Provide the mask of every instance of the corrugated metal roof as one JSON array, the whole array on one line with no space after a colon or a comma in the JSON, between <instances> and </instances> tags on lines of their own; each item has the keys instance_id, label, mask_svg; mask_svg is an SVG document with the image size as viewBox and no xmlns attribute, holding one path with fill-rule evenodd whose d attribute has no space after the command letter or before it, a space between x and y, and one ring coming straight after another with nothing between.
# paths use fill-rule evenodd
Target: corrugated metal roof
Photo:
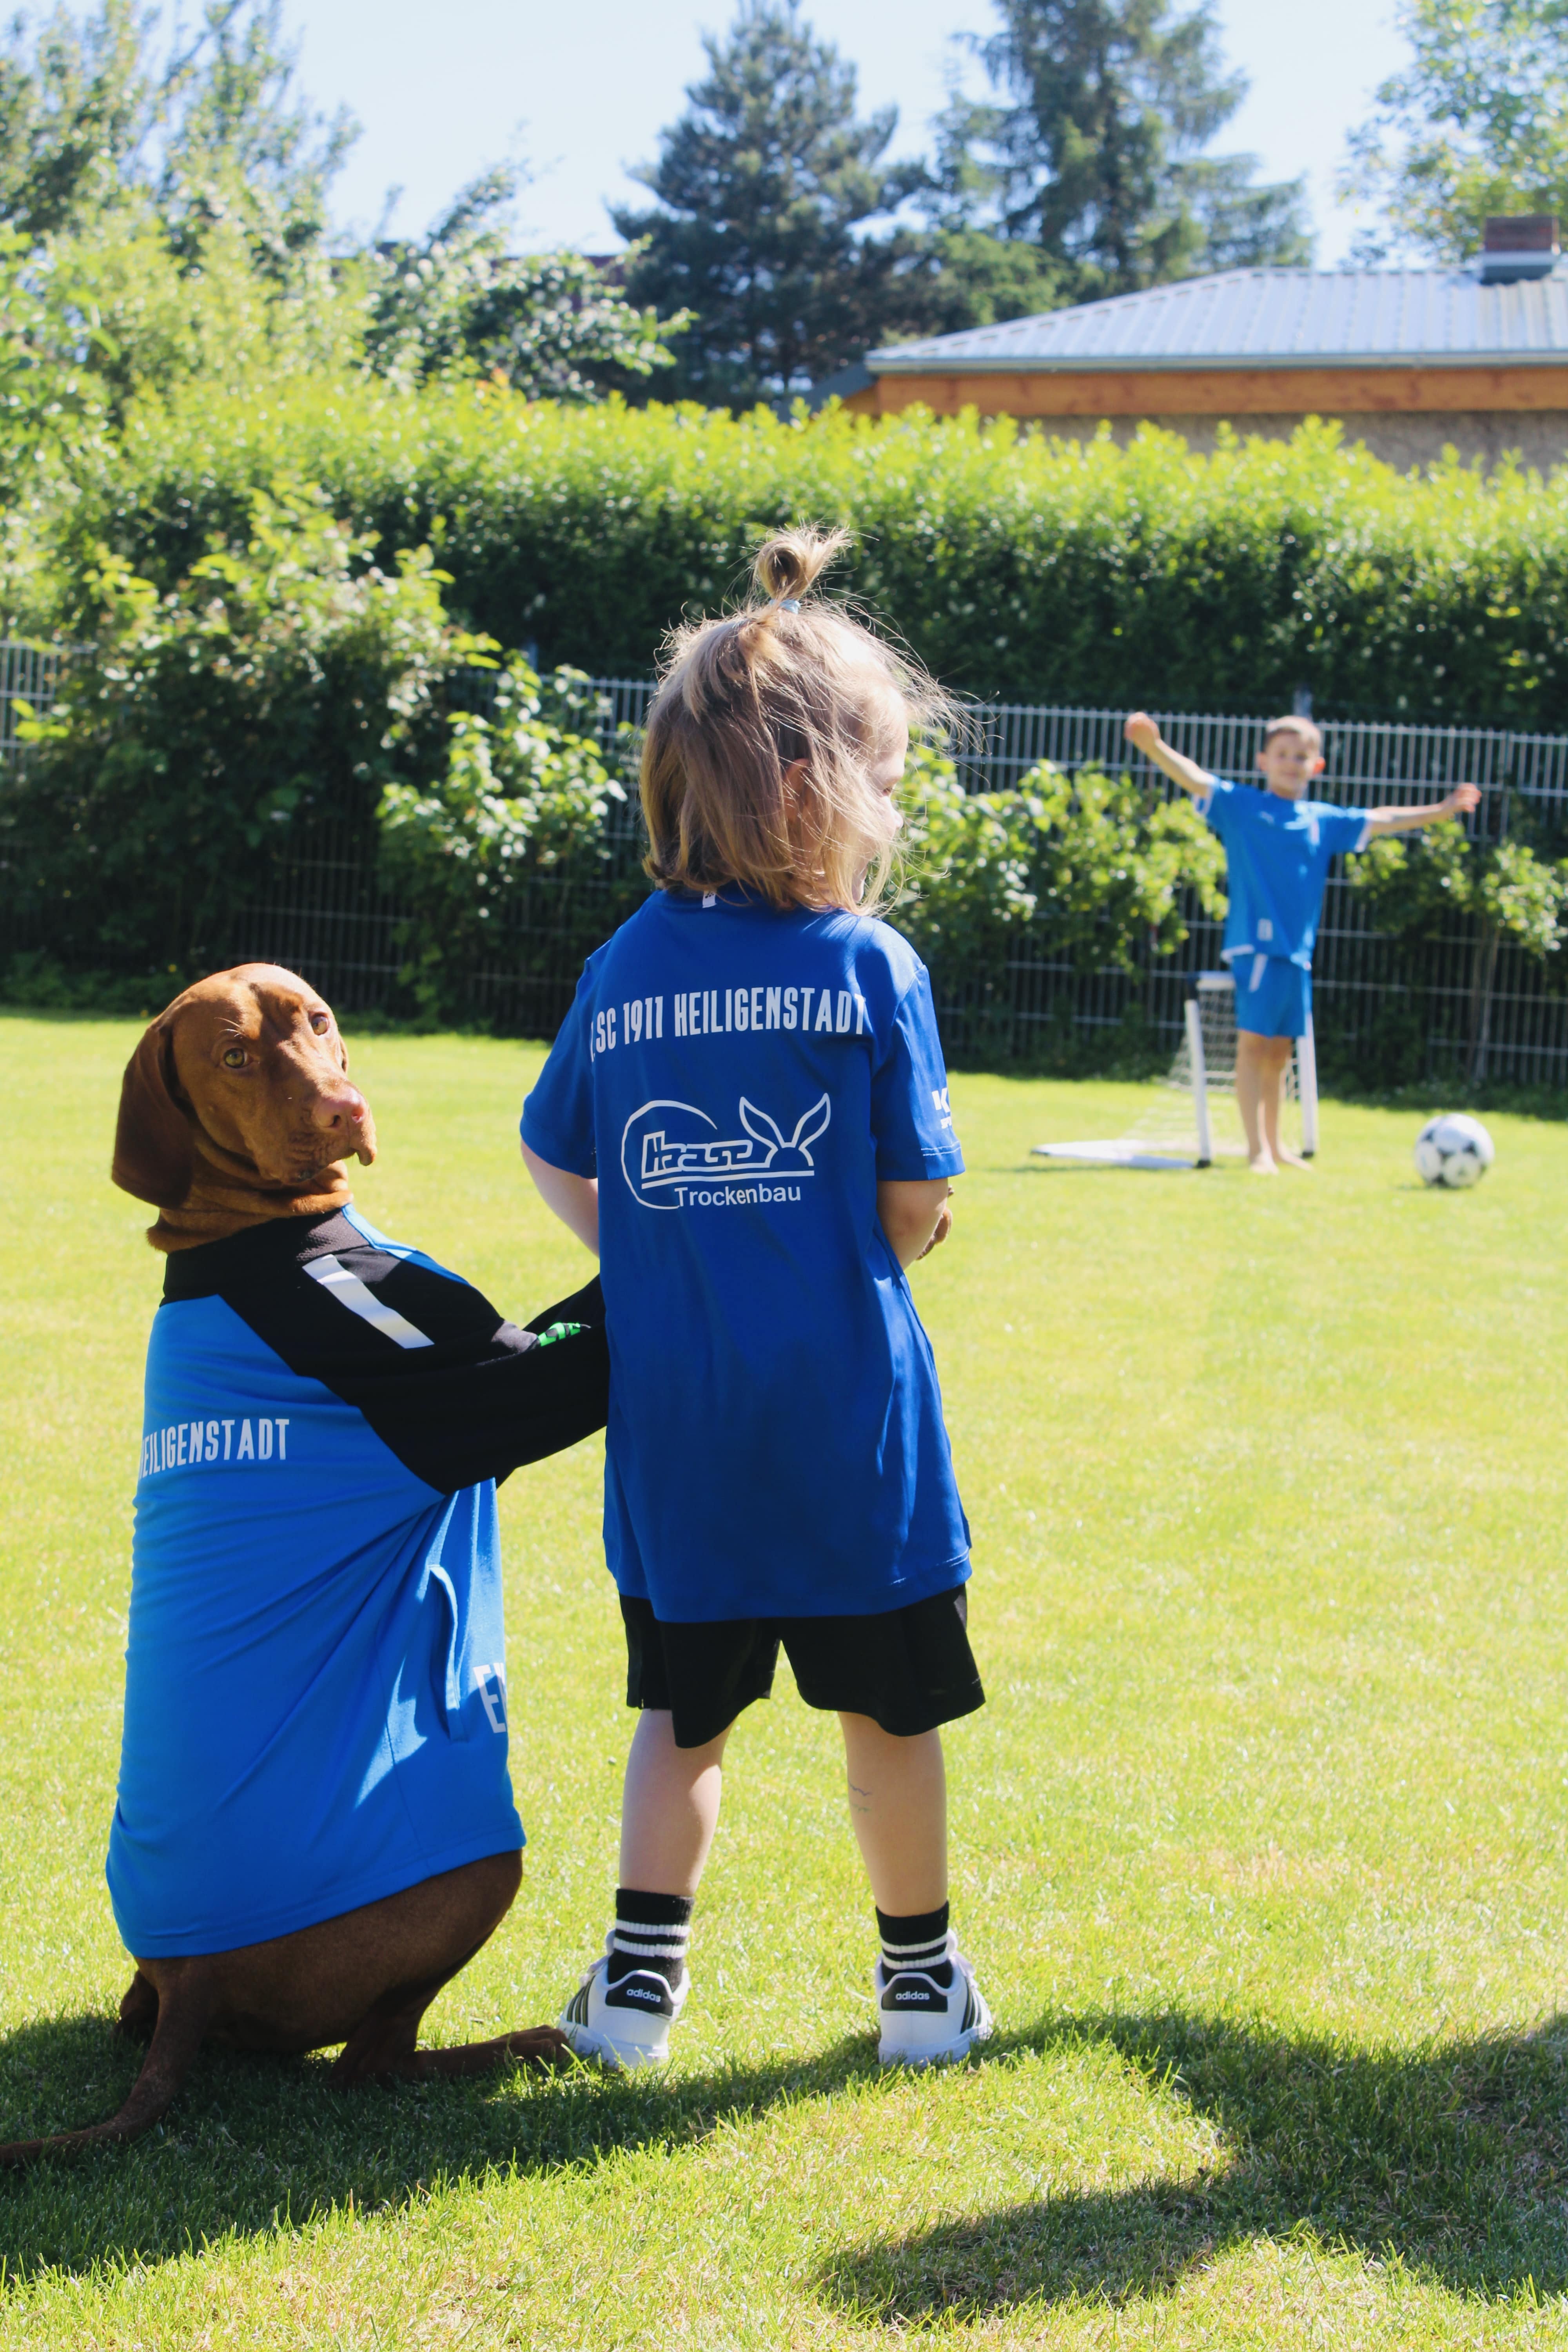
<instances>
[{"instance_id":1,"label":"corrugated metal roof","mask_svg":"<svg viewBox=\"0 0 1568 2352\"><path fill-rule=\"evenodd\" d=\"M870 352L866 364L878 373L1243 365L1257 367L1456 362L1511 364L1568 361L1568 274L1490 285L1461 268L1335 272L1262 268L1213 274L1142 292Z\"/></svg>"}]
</instances>

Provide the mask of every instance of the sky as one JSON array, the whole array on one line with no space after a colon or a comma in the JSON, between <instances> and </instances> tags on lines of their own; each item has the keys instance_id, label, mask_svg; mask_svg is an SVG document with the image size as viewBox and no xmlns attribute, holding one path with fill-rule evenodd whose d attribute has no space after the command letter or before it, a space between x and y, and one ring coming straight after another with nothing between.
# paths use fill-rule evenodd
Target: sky
<instances>
[{"instance_id":1,"label":"sky","mask_svg":"<svg viewBox=\"0 0 1568 2352\"><path fill-rule=\"evenodd\" d=\"M658 131L682 110L684 87L702 71L701 33L727 26L733 0L443 0L439 12L426 0L285 0L285 22L300 46L302 85L325 110L345 102L363 129L333 196L339 220L369 228L379 221L389 187L404 189L390 225L399 233L416 233L479 170L510 158L525 160L533 174L517 209L522 244L608 252L618 244L605 204L647 201L626 169L656 156ZM1321 267L1343 257L1357 224L1331 194L1347 131L1367 114L1372 89L1401 62L1405 49L1392 29L1392 0L1317 0L1307 9L1279 0L1218 0L1228 59L1250 78L1250 95L1215 152L1255 151L1268 180L1307 173ZM988 0L805 0L807 17L858 67L863 108L897 105L900 121L891 153L928 152L930 119L942 105L957 34L988 31L995 19Z\"/></svg>"}]
</instances>

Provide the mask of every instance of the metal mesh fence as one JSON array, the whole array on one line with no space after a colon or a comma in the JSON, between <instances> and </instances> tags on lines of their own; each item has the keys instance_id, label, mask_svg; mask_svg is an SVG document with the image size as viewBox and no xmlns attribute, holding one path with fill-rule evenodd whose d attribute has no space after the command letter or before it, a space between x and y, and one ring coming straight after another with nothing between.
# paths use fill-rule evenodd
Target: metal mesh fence
<instances>
[{"instance_id":1,"label":"metal mesh fence","mask_svg":"<svg viewBox=\"0 0 1568 2352\"><path fill-rule=\"evenodd\" d=\"M1121 1031L1163 1060L1175 1048L1191 976L1218 961L1219 929L1190 908L1190 939L1173 957L1148 956L1139 971L1083 971L1048 955L1043 934L1020 933L1016 948L989 981L952 989L934 974L944 1035L951 1054L1033 1061L1114 1050L1107 1033ZM204 944L207 966L262 957L305 970L345 1013L406 1005L401 928L408 913L380 884L374 828L327 819L307 829L251 894L240 888L225 934ZM1472 939L1458 920L1451 936L1414 950L1373 933L1364 902L1338 876L1330 883L1313 968L1319 1048L1326 1062L1375 1079L1394 1063L1440 1076L1462 1062L1472 1029ZM1317 790L1337 803L1424 801L1468 778L1486 793L1476 823L1493 835L1527 811L1550 833L1568 831L1568 737L1389 722L1323 721L1326 771ZM484 958L464 976L470 1017L514 1034L552 1035L571 1000L585 937L606 933L640 855L634 800L628 799L609 866L591 884L536 880L521 893ZM1007 790L1044 758L1065 769L1130 766L1164 782L1124 745L1121 710L1032 705L984 705L968 710L957 761L970 790ZM1568 994L1553 971L1504 948L1489 988L1487 1076L1523 1083L1568 1086ZM1154 713L1168 741L1220 775L1248 776L1263 738L1264 719ZM0 642L0 760L25 757L15 736L17 700L45 711L55 693L60 656L22 645ZM653 688L647 679L595 679L601 745L626 770ZM49 947L18 877L0 872L0 960ZM493 688L493 675L477 672L454 699L480 709Z\"/></svg>"}]
</instances>

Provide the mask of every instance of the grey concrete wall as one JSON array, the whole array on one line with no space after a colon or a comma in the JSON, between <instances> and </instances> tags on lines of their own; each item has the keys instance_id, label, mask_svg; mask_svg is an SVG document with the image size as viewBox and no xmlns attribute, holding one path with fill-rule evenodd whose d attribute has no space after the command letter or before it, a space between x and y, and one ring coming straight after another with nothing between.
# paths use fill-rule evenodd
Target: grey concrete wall
<instances>
[{"instance_id":1,"label":"grey concrete wall","mask_svg":"<svg viewBox=\"0 0 1568 2352\"><path fill-rule=\"evenodd\" d=\"M1352 415L1339 419L1347 443L1362 443L1375 456L1402 468L1430 465L1451 446L1466 462L1479 460L1489 469L1511 451L1527 466L1543 469L1568 461L1568 410L1536 412L1434 412L1427 414ZM1206 415L1172 415L1149 420L1182 436L1194 451L1206 454L1214 449L1222 419ZM1298 414L1241 415L1228 421L1239 436L1287 438L1303 421ZM1070 439L1090 438L1100 426L1093 418L1044 419L1032 429ZM1112 436L1124 446L1138 429L1138 419L1110 419Z\"/></svg>"}]
</instances>

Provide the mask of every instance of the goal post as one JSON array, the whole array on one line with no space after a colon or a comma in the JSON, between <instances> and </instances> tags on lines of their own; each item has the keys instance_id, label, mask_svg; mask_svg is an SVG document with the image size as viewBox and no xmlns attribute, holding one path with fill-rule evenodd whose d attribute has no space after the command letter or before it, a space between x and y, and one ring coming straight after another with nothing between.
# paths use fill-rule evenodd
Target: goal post
<instances>
[{"instance_id":1,"label":"goal post","mask_svg":"<svg viewBox=\"0 0 1568 2352\"><path fill-rule=\"evenodd\" d=\"M1036 1146L1037 1156L1151 1171L1207 1168L1221 1155L1245 1155L1246 1143L1236 1097L1237 1027L1235 979L1227 969L1192 974L1184 1003L1182 1039L1170 1067L1162 1079L1159 1103L1121 1137L1102 1140ZM1303 1157L1312 1157L1320 1143L1314 1043L1310 1021L1286 1068L1282 1110Z\"/></svg>"},{"instance_id":2,"label":"goal post","mask_svg":"<svg viewBox=\"0 0 1568 2352\"><path fill-rule=\"evenodd\" d=\"M1304 1034L1296 1042L1295 1059L1297 1082L1300 1106L1301 1151L1303 1158L1315 1157L1319 1139L1319 1108L1314 1034L1311 1013L1309 1010Z\"/></svg>"},{"instance_id":3,"label":"goal post","mask_svg":"<svg viewBox=\"0 0 1568 2352\"><path fill-rule=\"evenodd\" d=\"M1208 1101L1206 1059L1204 1041L1202 1012L1196 987L1189 991L1184 1005L1184 1023L1193 1090L1198 1168L1210 1167L1214 1157L1213 1131Z\"/></svg>"}]
</instances>

